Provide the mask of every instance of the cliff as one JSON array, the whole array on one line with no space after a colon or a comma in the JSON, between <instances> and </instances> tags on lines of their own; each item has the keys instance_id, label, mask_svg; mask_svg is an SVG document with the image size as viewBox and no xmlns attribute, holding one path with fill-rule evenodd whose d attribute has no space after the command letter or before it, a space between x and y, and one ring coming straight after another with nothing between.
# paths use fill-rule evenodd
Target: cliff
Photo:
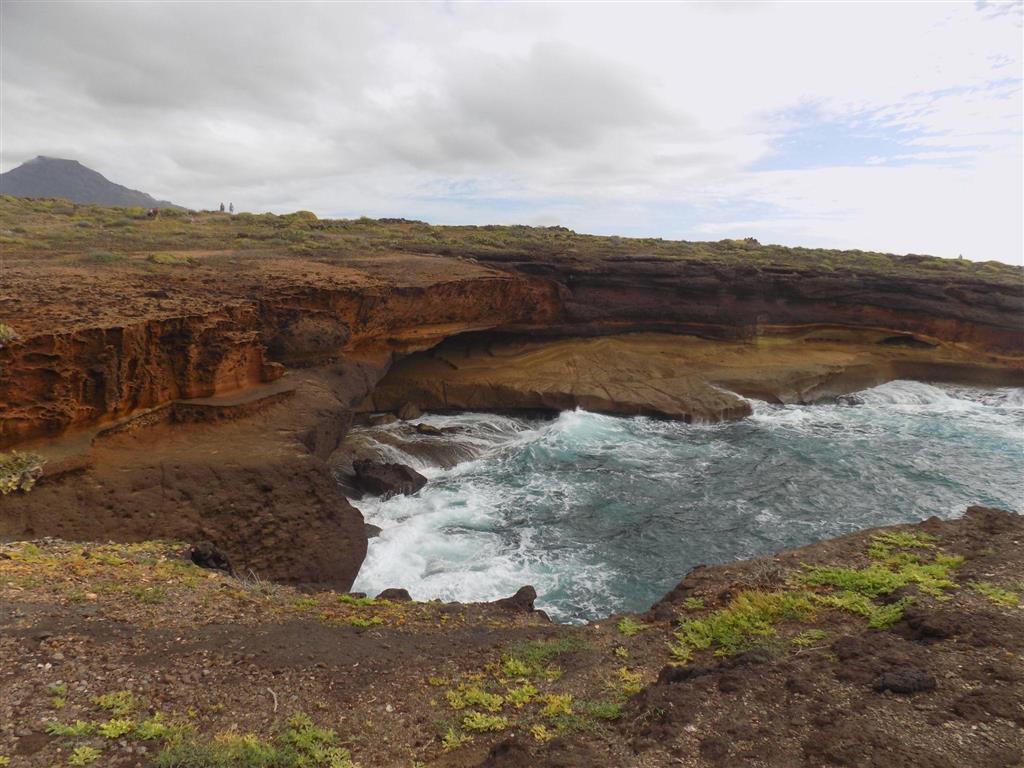
<instances>
[{"instance_id":1,"label":"cliff","mask_svg":"<svg viewBox=\"0 0 1024 768\"><path fill-rule=\"evenodd\" d=\"M5 267L0 279L0 318L7 329L0 351L0 447L37 451L46 461L46 473L33 492L0 497L0 539L53 534L72 539L212 539L224 548L241 571L294 582L350 586L366 550L362 520L331 477L330 462L357 408L396 409L408 401L432 408L557 409L578 405L608 412L707 420L742 417L750 407L732 392L786 402L809 402L900 376L1019 385L1024 369L1024 282L1020 268L916 257L790 249L744 242L690 243L588 237L557 228L437 227L400 220L321 221L309 213L275 216L201 214L169 210L152 219L127 210L0 198Z\"/></svg>"}]
</instances>

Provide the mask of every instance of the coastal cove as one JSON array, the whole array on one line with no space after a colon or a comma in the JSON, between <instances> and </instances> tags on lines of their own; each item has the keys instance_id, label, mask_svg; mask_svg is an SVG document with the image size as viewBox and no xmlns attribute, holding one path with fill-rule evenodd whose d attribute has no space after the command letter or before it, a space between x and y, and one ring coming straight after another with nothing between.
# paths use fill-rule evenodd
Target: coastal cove
<instances>
[{"instance_id":1,"label":"coastal cove","mask_svg":"<svg viewBox=\"0 0 1024 768\"><path fill-rule=\"evenodd\" d=\"M648 609L694 566L754 558L867 528L948 516L972 504L1018 509L1024 497L1024 480L1019 471L1024 451L1024 388L994 389L895 381L834 401L813 405L781 405L752 401L753 415L737 422L693 424L639 417L613 417L575 410L544 420L485 414L425 415L416 421L445 432L424 435L407 422L354 429L353 439L375 441L380 459L407 464L426 476L429 483L416 494L353 501L369 524L380 527L353 588L373 595L389 587L405 587L416 600L485 602L509 595L525 583L538 591L537 605L558 622L577 622Z\"/></svg>"},{"instance_id":2,"label":"coastal cove","mask_svg":"<svg viewBox=\"0 0 1024 768\"><path fill-rule=\"evenodd\" d=\"M676 768L685 754L694 766L1006 766L1021 761L1022 610L1021 393L1024 382L1024 272L1017 267L924 257L782 248L748 240L690 243L583 236L558 227L437 227L401 220L321 220L306 211L285 216L159 213L0 197L0 223L6 231L0 390L0 443L19 487L0 497L0 668L0 756L33 768L83 762L121 768L208 768L226 748L271 754L314 739L323 765L464 768Z\"/></svg>"}]
</instances>

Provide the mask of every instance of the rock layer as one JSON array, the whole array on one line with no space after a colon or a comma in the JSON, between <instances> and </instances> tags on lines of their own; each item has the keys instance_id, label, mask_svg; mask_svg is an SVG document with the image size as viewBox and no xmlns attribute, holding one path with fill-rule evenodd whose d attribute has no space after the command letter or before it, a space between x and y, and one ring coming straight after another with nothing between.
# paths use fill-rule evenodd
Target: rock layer
<instances>
[{"instance_id":1,"label":"rock layer","mask_svg":"<svg viewBox=\"0 0 1024 768\"><path fill-rule=\"evenodd\" d=\"M5 238L5 269L0 279L0 319L7 327L0 348L0 447L36 450L47 459L46 473L32 493L0 497L0 539L55 534L69 538L134 540L157 537L212 542L241 574L349 587L366 551L366 528L331 472L349 476L352 452L335 458L357 406L472 408L590 408L608 412L706 420L740 417L750 406L728 391L787 402L806 402L901 375L1015 384L1024 369L1024 284L1018 270L865 254L829 255L820 263L796 251L593 238L559 230L516 228L433 228L417 222L322 222L309 215L256 217L176 214L123 224L124 211L77 206L60 214L43 203L0 199L0 227L27 236ZM373 392L395 361L405 357L382 387Z\"/></svg>"}]
</instances>

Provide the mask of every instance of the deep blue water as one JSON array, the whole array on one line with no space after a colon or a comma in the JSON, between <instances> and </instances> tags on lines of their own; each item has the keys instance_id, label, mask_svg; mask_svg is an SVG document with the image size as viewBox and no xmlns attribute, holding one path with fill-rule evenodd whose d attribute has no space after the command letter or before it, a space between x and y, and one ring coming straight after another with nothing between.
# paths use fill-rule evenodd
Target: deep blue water
<instances>
[{"instance_id":1,"label":"deep blue water","mask_svg":"<svg viewBox=\"0 0 1024 768\"><path fill-rule=\"evenodd\" d=\"M863 392L863 405L778 406L755 402L753 417L728 424L692 425L639 418L614 418L581 411L567 412L550 421L516 419L485 414L424 417L426 423L464 428L454 437L472 458L447 471L398 455L431 479L417 496L357 502L367 519L385 530L373 541L354 589L374 594L385 587L405 586L416 599L491 600L512 594L523 583L536 586L539 605L560 621L585 621L623 610L644 611L696 565L753 557L872 526L959 515L970 503L1024 509L1024 390L966 388L897 381Z\"/></svg>"}]
</instances>

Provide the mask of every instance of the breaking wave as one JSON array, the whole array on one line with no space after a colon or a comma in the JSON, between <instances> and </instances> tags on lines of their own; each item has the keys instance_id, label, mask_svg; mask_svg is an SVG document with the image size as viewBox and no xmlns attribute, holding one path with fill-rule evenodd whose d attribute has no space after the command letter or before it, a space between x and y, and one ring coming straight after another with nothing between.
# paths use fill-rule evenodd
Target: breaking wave
<instances>
[{"instance_id":1,"label":"breaking wave","mask_svg":"<svg viewBox=\"0 0 1024 768\"><path fill-rule=\"evenodd\" d=\"M487 414L427 415L421 420L434 426L460 428L443 439L452 443L459 463L446 470L387 445L391 459L416 466L430 481L416 496L356 502L368 521L384 529L371 545L354 589L374 593L388 587L403 586L417 599L479 601L508 596L524 583L536 586L539 604L557 620L579 622L621 611L645 610L695 565L747 558L873 526L956 515L973 503L1021 510L1024 498L1024 389L981 389L896 381L862 392L844 404L785 406L754 402L751 418L726 424L693 425L642 418L618 418L581 411L564 412L553 420L519 419Z\"/></svg>"}]
</instances>

